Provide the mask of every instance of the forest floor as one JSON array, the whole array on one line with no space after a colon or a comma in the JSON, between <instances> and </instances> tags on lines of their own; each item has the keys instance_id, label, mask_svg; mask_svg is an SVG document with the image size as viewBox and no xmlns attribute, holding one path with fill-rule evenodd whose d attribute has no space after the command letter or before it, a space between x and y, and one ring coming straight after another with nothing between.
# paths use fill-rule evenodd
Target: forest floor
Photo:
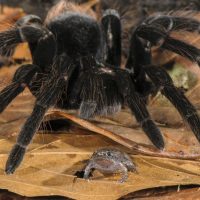
<instances>
[{"instance_id":1,"label":"forest floor","mask_svg":"<svg viewBox=\"0 0 200 200\"><path fill-rule=\"evenodd\" d=\"M148 108L154 120L162 132L165 139L166 146L163 152L154 149L152 144L142 130L128 109L124 109L119 113L113 116L102 117L98 117L90 121L80 120L77 115L77 111L58 111L53 109L49 111L47 119L52 118L64 116L71 124L70 130L65 130L57 132L38 132L29 148L21 165L17 171L12 175L5 175L4 169L7 157L15 141L20 129L32 110L35 99L28 90L26 90L16 98L0 116L0 199L20 200L47 199L59 200L63 199L81 199L85 200L94 199L100 200L131 199L155 200L189 199L200 199L200 146L194 135L172 105L160 94L154 97L149 100ZM129 154L131 158L137 167L137 173L130 173L127 182L121 184L116 181L120 178L120 174L108 175L104 175L97 171L95 171L94 175L90 181L78 178L74 174L79 170L83 169L87 161L95 150L103 147L117 148ZM172 54L163 55L163 60L168 57L176 59L176 64L169 73L179 87L183 87L187 90L186 95L195 106L198 111L200 110L200 82L199 84L200 72L198 66ZM5 66L1 67L0 72L0 89L4 88L11 80L14 73L21 63L31 63L31 58L27 43L17 47L9 60L2 57L1 60L5 62ZM25 14L22 9L13 9L5 7L3 14L0 15L0 28L2 31L9 27L11 21L15 21ZM186 40L193 44L198 45L200 38L188 34Z\"/></svg>"}]
</instances>

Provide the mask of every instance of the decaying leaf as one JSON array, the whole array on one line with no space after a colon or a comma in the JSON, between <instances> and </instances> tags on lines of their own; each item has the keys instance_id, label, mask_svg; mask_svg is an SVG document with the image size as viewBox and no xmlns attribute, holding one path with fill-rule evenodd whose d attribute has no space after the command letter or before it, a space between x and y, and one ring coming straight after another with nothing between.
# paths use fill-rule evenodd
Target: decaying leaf
<instances>
[{"instance_id":1,"label":"decaying leaf","mask_svg":"<svg viewBox=\"0 0 200 200\"><path fill-rule=\"evenodd\" d=\"M141 156L131 155L138 168L138 174L129 173L129 178L127 182L123 184L118 184L117 181L120 178L115 176L106 177L97 173L90 182L74 177L73 174L84 167L85 163L84 161L87 160L95 149L103 147L115 147L122 148L121 146L114 144L106 139L96 135L81 135L73 133L75 134L43 135L38 135L34 140L27 153L23 163L14 175L8 176L4 175L4 167L8 152L15 141L14 136L9 139L1 139L0 144L1 159L0 166L0 187L22 195L31 196L61 195L77 199L116 199L131 192L154 187L171 185L200 184L200 165L199 161L188 161Z\"/></svg>"},{"instance_id":2,"label":"decaying leaf","mask_svg":"<svg viewBox=\"0 0 200 200\"><path fill-rule=\"evenodd\" d=\"M29 48L28 49L28 45L27 43L23 43L23 44L18 45L15 50L12 57L14 60L30 61L32 60L31 54Z\"/></svg>"}]
</instances>

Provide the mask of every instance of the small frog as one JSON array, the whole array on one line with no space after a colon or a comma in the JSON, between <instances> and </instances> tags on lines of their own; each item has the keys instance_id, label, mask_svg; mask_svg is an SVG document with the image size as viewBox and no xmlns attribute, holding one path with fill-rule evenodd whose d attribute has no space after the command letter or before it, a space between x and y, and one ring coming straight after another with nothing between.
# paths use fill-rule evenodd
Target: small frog
<instances>
[{"instance_id":1,"label":"small frog","mask_svg":"<svg viewBox=\"0 0 200 200\"><path fill-rule=\"evenodd\" d=\"M100 149L94 152L87 165L84 171L84 179L89 179L89 177L94 169L96 169L103 173L112 173L121 172L122 174L122 178L118 181L121 183L125 182L127 180L128 176L128 171L136 172L136 167L134 163L133 163L131 159L127 154L116 149L112 149L104 148L105 149Z\"/></svg>"}]
</instances>

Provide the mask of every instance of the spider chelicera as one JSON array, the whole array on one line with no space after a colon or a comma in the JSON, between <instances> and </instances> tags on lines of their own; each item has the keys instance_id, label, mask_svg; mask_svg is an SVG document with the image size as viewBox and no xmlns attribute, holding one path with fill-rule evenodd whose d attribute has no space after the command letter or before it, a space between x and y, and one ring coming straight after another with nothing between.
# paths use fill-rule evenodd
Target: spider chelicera
<instances>
[{"instance_id":1,"label":"spider chelicera","mask_svg":"<svg viewBox=\"0 0 200 200\"><path fill-rule=\"evenodd\" d=\"M38 129L42 121L45 114L50 107L55 107L63 109L79 109L79 114L81 118L89 119L97 115L105 115L112 114L120 110L122 105L129 107L143 130L155 146L159 149L164 149L164 141L160 131L152 119L146 107L146 98L153 92L160 90L162 94L168 98L187 122L198 140L200 141L200 119L195 108L180 90L174 86L171 79L164 69L157 66L152 65L151 46L158 46L163 49L172 51L200 64L200 49L170 36L170 33L174 31L180 31L192 32L200 30L200 22L190 18L166 16L152 16L147 18L134 29L130 42L130 47L129 56L126 64L125 69L121 69L121 26L119 14L114 10L106 10L103 15L100 23L90 15L80 12L80 8L66 1L62 0L50 10L44 24L38 16L30 15L26 16L17 21L15 25L8 30L0 33L0 49L4 51L19 43L28 42L33 60L32 64L22 65L16 72L13 78L12 83L0 92L0 112L3 112L10 102L27 87L36 98L35 104L32 112L23 126L18 136L16 143L11 151L6 164L6 174L13 173L20 164L23 158L27 148Z\"/></svg>"}]
</instances>

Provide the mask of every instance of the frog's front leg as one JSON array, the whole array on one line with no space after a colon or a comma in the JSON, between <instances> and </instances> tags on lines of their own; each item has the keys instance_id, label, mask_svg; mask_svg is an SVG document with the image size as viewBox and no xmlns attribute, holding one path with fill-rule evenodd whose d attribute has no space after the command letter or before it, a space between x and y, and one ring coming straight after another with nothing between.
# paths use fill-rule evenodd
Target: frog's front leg
<instances>
[{"instance_id":1,"label":"frog's front leg","mask_svg":"<svg viewBox=\"0 0 200 200\"><path fill-rule=\"evenodd\" d=\"M128 170L126 166L122 163L119 163L117 167L116 165L116 170L121 172L122 174L122 176L120 180L119 179L119 183L123 183L127 181L128 177Z\"/></svg>"},{"instance_id":2,"label":"frog's front leg","mask_svg":"<svg viewBox=\"0 0 200 200\"><path fill-rule=\"evenodd\" d=\"M89 162L89 163L86 167L84 171L84 174L83 178L87 180L89 180L91 172L92 172L95 167L95 166L94 162Z\"/></svg>"}]
</instances>

